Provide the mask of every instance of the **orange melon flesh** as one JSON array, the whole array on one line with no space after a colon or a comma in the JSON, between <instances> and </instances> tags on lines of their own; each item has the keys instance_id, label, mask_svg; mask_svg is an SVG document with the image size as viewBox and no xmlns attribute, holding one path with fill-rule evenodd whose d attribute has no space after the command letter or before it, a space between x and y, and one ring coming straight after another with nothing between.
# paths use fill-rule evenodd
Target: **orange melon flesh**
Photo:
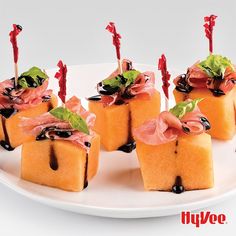
<instances>
[{"instance_id":1,"label":"orange melon flesh","mask_svg":"<svg viewBox=\"0 0 236 236\"><path fill-rule=\"evenodd\" d=\"M28 181L39 184L57 188L64 190L71 191L81 191L84 189L84 185L86 181L86 175L88 181L92 179L96 174L98 169L98 162L100 146L100 138L97 134L92 140L90 150L88 154L87 171L86 170L86 153L85 149L77 146L70 141L58 140L51 141L51 140L36 141L24 143L22 147L21 174L21 178ZM53 148L58 165L58 170L53 170L50 166L50 162L51 148Z\"/></svg>"},{"instance_id":2,"label":"orange melon flesh","mask_svg":"<svg viewBox=\"0 0 236 236\"><path fill-rule=\"evenodd\" d=\"M225 95L218 97L213 96L211 92L207 89L193 89L189 94L185 94L180 92L175 89L173 93L175 97L176 103L184 100L187 98L193 99L198 98L205 98L198 105L202 113L207 117L211 124L211 128L208 132L211 136L218 139L227 140L232 139L235 134L236 130L236 85L235 88Z\"/></svg>"},{"instance_id":3,"label":"orange melon flesh","mask_svg":"<svg viewBox=\"0 0 236 236\"><path fill-rule=\"evenodd\" d=\"M155 118L159 115L160 111L160 107L161 103L160 93L156 91L149 99L149 96L144 96L140 98L141 97L134 98L129 102L129 106L131 114L131 119L132 131L133 133L133 129L138 127L144 123L144 122L153 118Z\"/></svg>"},{"instance_id":4,"label":"orange melon flesh","mask_svg":"<svg viewBox=\"0 0 236 236\"><path fill-rule=\"evenodd\" d=\"M100 101L89 101L89 110L96 115L96 119L94 129L101 137L101 143L107 151L112 151L116 150L121 146L128 143L132 136L132 130L136 127L142 124L145 121L157 117L160 112L160 95L158 91L154 91L156 92L150 98L146 96L140 97L130 99L128 104L117 105L113 105L105 107L103 105Z\"/></svg>"},{"instance_id":5,"label":"orange melon flesh","mask_svg":"<svg viewBox=\"0 0 236 236\"><path fill-rule=\"evenodd\" d=\"M139 161L145 189L148 190L155 190L170 191L175 183L176 176L180 176L182 180L182 184L186 190L204 189L213 187L214 182L213 177L212 151L211 146L211 139L210 135L205 133L195 136L186 135L178 137L178 142L174 141L165 144L157 145L148 145L137 140L136 141L136 148Z\"/></svg>"},{"instance_id":6,"label":"orange melon flesh","mask_svg":"<svg viewBox=\"0 0 236 236\"><path fill-rule=\"evenodd\" d=\"M6 119L0 115L0 140L5 140L5 136L3 128L2 120L5 119L5 126L7 134L8 134L10 145L14 148L20 145L24 142L33 140L36 138L35 137L27 135L20 126L20 117L27 117L32 118L30 117L35 117L44 113L57 106L57 99L55 95L52 95L50 101L41 103L41 104L35 107L33 107L29 109L18 112L10 117Z\"/></svg>"}]
</instances>

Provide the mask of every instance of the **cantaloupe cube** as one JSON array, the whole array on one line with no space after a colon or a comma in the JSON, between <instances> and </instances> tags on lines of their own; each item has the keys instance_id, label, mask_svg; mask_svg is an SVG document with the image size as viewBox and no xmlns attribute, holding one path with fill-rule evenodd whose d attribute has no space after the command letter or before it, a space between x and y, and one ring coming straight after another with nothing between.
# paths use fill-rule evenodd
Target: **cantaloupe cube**
<instances>
[{"instance_id":1,"label":"cantaloupe cube","mask_svg":"<svg viewBox=\"0 0 236 236\"><path fill-rule=\"evenodd\" d=\"M104 107L101 102L89 102L89 110L96 115L96 119L95 124L93 129L100 135L101 139L101 143L106 150L109 151L115 150L122 145L128 142L129 136L129 104L115 105Z\"/></svg>"},{"instance_id":2,"label":"cantaloupe cube","mask_svg":"<svg viewBox=\"0 0 236 236\"><path fill-rule=\"evenodd\" d=\"M210 90L206 89L193 89L189 94L185 94L180 92L175 89L174 92L176 103L182 101L187 98L193 99L200 98L204 98L204 100L200 103L198 105L202 113L207 117L211 124L211 128L208 132L212 137L224 140L232 139L235 134L236 128L236 85L235 88L225 95L219 97L213 96Z\"/></svg>"},{"instance_id":3,"label":"cantaloupe cube","mask_svg":"<svg viewBox=\"0 0 236 236\"><path fill-rule=\"evenodd\" d=\"M157 117L160 112L160 95L157 90L151 97L134 98L130 99L128 104L117 105L113 105L105 107L103 105L100 101L89 101L89 110L96 115L96 119L94 129L101 137L101 142L104 148L108 151L112 151L116 150L121 146L127 144L132 138L132 132L133 128L137 127L145 121L149 119Z\"/></svg>"},{"instance_id":4,"label":"cantaloupe cube","mask_svg":"<svg viewBox=\"0 0 236 236\"><path fill-rule=\"evenodd\" d=\"M130 110L131 114L132 132L133 130L133 129L138 127L146 121L150 119L155 118L159 115L160 111L160 107L161 103L160 93L156 91L150 98L147 96L139 97L131 99L131 100L129 103Z\"/></svg>"},{"instance_id":5,"label":"cantaloupe cube","mask_svg":"<svg viewBox=\"0 0 236 236\"><path fill-rule=\"evenodd\" d=\"M144 184L145 190L156 190L171 191L175 183L176 177L180 176L185 190L204 189L213 187L213 171L212 156L211 139L210 135L205 133L195 136L188 135L180 136L177 141L173 141L165 144L157 145L148 145L137 140L136 141L137 153L139 161Z\"/></svg>"},{"instance_id":6,"label":"cantaloupe cube","mask_svg":"<svg viewBox=\"0 0 236 236\"><path fill-rule=\"evenodd\" d=\"M16 113L8 118L6 118L0 115L0 140L9 141L11 147L14 148L20 145L24 142L32 140L36 139L35 138L26 134L19 125L21 121L20 122L20 117L35 117L48 111L54 107L57 106L57 99L55 95L52 95L50 101L41 103L41 104L35 107L25 110ZM5 136L7 135L8 137Z\"/></svg>"},{"instance_id":7,"label":"cantaloupe cube","mask_svg":"<svg viewBox=\"0 0 236 236\"><path fill-rule=\"evenodd\" d=\"M85 149L79 147L69 141L59 140L53 140L55 141L48 140L28 142L23 144L22 149L21 174L21 178L28 181L39 184L57 188L69 191L82 191L87 185L87 181L91 180L97 172L98 166L98 161L100 146L100 139L98 134L92 140L90 150L87 156Z\"/></svg>"}]
</instances>

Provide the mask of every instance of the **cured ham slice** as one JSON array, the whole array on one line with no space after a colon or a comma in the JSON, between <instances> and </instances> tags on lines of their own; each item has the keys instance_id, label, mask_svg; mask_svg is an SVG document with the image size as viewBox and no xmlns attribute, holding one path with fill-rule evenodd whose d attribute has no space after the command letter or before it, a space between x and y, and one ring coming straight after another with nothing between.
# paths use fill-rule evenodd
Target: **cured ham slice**
<instances>
[{"instance_id":1,"label":"cured ham slice","mask_svg":"<svg viewBox=\"0 0 236 236\"><path fill-rule=\"evenodd\" d=\"M207 128L201 119L204 116L197 107L191 112L187 112L183 118L179 119L171 113L166 111L162 112L157 118L146 122L141 126L134 130L134 136L140 141L150 145L157 145L167 143L177 139L181 135L186 134L190 134L195 135L203 133Z\"/></svg>"},{"instance_id":2,"label":"cured ham slice","mask_svg":"<svg viewBox=\"0 0 236 236\"><path fill-rule=\"evenodd\" d=\"M207 73L205 72L198 66L199 62L196 62L194 65L189 68L188 67L188 71L186 75L186 81L188 85L194 88L206 88L212 90L216 89L215 88L215 84L219 84L220 85L216 88L220 90L225 94L233 89L233 88L236 83L236 72L232 70L232 69L228 67L225 72L223 79L218 79L217 83L217 78L213 78L207 75ZM183 77L179 76L174 79L174 83L177 87L179 82L182 78Z\"/></svg>"},{"instance_id":3,"label":"cured ham slice","mask_svg":"<svg viewBox=\"0 0 236 236\"><path fill-rule=\"evenodd\" d=\"M48 112L42 115L32 119L30 118L26 118L22 117L21 126L23 130L31 135L38 136L42 131L46 129L45 136L50 139L63 140L71 141L76 144L85 148L85 149L89 148L85 145L85 142L90 142L90 141L94 135L94 133L91 128L94 124L96 116L83 108L80 101L81 100L74 96L65 103L65 107L75 113L79 114L83 118L84 118L87 124L90 129L90 135L87 135L71 128L71 125L66 121L59 120ZM66 138L63 138L55 134L59 131L65 131L72 132L72 135ZM47 128L51 128L48 131Z\"/></svg>"},{"instance_id":4,"label":"cured ham slice","mask_svg":"<svg viewBox=\"0 0 236 236\"><path fill-rule=\"evenodd\" d=\"M135 81L133 85L131 85L130 90L130 94L135 95L143 94L147 94L150 96L152 96L155 91L155 76L153 72L145 72L140 74L139 74Z\"/></svg>"},{"instance_id":5,"label":"cured ham slice","mask_svg":"<svg viewBox=\"0 0 236 236\"><path fill-rule=\"evenodd\" d=\"M35 88L18 89L14 89L14 80L9 79L0 83L0 109L9 108L14 108L19 111L28 109L29 108L36 106L42 103L43 99L43 97L47 96L51 96L52 92L52 90L47 90L48 84L48 80L45 80L42 85Z\"/></svg>"}]
</instances>

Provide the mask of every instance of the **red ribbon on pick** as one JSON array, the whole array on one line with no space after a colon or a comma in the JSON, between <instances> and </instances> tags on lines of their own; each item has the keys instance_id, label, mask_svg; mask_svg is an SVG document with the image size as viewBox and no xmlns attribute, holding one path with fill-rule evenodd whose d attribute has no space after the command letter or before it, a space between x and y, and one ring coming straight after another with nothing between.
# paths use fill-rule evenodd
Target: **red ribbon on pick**
<instances>
[{"instance_id":1,"label":"red ribbon on pick","mask_svg":"<svg viewBox=\"0 0 236 236\"><path fill-rule=\"evenodd\" d=\"M115 25L113 22L109 22L108 26L107 24L106 30L107 30L111 33L113 34L113 45L115 46L116 50L117 59L120 60L120 41L121 37L119 33L117 33Z\"/></svg>"},{"instance_id":2,"label":"red ribbon on pick","mask_svg":"<svg viewBox=\"0 0 236 236\"><path fill-rule=\"evenodd\" d=\"M215 19L218 17L214 15L211 15L209 16L204 17L204 20L205 24L203 25L205 29L205 34L206 36L209 40L209 49L210 53L213 53L213 28L215 25Z\"/></svg>"},{"instance_id":3,"label":"red ribbon on pick","mask_svg":"<svg viewBox=\"0 0 236 236\"><path fill-rule=\"evenodd\" d=\"M64 63L63 65L62 59L61 61L60 59L57 65L59 67L59 71L55 74L55 78L59 80L59 85L60 89L58 93L58 95L63 103L65 103L66 99L66 83L67 67Z\"/></svg>"},{"instance_id":4,"label":"red ribbon on pick","mask_svg":"<svg viewBox=\"0 0 236 236\"><path fill-rule=\"evenodd\" d=\"M22 31L22 27L19 25L13 24L13 29L9 34L10 38L10 42L12 43L14 58L14 63L16 64L18 61L18 51L17 38L18 34Z\"/></svg>"},{"instance_id":5,"label":"red ribbon on pick","mask_svg":"<svg viewBox=\"0 0 236 236\"><path fill-rule=\"evenodd\" d=\"M169 94L168 89L170 85L169 81L171 76L167 70L167 65L166 58L164 54L163 53L159 59L158 64L158 68L161 72L162 76L162 81L163 83L162 88L165 95L168 100L169 98Z\"/></svg>"}]
</instances>

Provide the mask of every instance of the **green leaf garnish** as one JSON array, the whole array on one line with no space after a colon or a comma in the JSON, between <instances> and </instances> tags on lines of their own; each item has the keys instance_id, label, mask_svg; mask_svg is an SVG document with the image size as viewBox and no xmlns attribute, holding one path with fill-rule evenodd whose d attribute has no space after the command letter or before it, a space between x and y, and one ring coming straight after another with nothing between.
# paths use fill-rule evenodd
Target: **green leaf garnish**
<instances>
[{"instance_id":1,"label":"green leaf garnish","mask_svg":"<svg viewBox=\"0 0 236 236\"><path fill-rule=\"evenodd\" d=\"M18 85L23 88L36 87L41 86L44 81L48 78L47 74L42 71L42 70L37 67L32 67L27 71L21 74L19 78L18 79Z\"/></svg>"},{"instance_id":2,"label":"green leaf garnish","mask_svg":"<svg viewBox=\"0 0 236 236\"><path fill-rule=\"evenodd\" d=\"M126 80L125 87L127 87L132 84L133 84L135 80L140 73L139 71L135 70L129 70L131 71L127 71L123 73L123 76Z\"/></svg>"},{"instance_id":3,"label":"green leaf garnish","mask_svg":"<svg viewBox=\"0 0 236 236\"><path fill-rule=\"evenodd\" d=\"M230 60L226 57L224 57L220 55L215 55L211 54L213 55L208 56L206 60L203 61L198 64L199 68L200 68L208 74L208 76L213 77L217 77L224 76L225 71L227 67L230 67L234 72L234 67Z\"/></svg>"},{"instance_id":4,"label":"green leaf garnish","mask_svg":"<svg viewBox=\"0 0 236 236\"><path fill-rule=\"evenodd\" d=\"M61 120L69 122L72 128L80 131L84 133L89 135L89 130L87 125L84 119L79 115L75 113L70 111L69 109L61 107L57 107L49 111L51 115L52 115L57 118Z\"/></svg>"},{"instance_id":5,"label":"green leaf garnish","mask_svg":"<svg viewBox=\"0 0 236 236\"><path fill-rule=\"evenodd\" d=\"M195 108L199 102L203 100L203 98L199 98L195 99L191 101L187 101L181 102L177 104L172 108L169 111L178 118L180 119L188 112L192 112Z\"/></svg>"},{"instance_id":6,"label":"green leaf garnish","mask_svg":"<svg viewBox=\"0 0 236 236\"><path fill-rule=\"evenodd\" d=\"M119 75L113 78L107 79L106 79L102 81L104 85L108 85L112 87L112 88L116 88L117 87L121 88L122 86L127 87L132 84L140 73L139 71L135 70L128 70L130 71L126 71L121 75Z\"/></svg>"}]
</instances>

